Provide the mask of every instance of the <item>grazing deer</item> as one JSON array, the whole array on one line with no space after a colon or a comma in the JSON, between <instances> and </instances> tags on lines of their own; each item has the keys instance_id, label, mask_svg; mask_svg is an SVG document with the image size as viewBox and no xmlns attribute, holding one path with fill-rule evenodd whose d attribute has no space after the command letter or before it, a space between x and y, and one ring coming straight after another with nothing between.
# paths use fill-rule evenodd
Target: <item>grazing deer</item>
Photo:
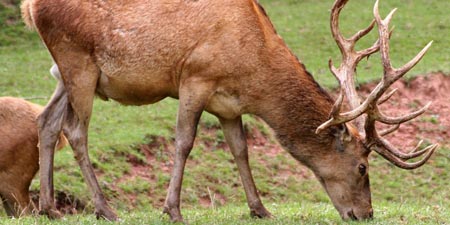
<instances>
[{"instance_id":1,"label":"grazing deer","mask_svg":"<svg viewBox=\"0 0 450 225\"><path fill-rule=\"evenodd\" d=\"M10 97L0 97L0 198L9 217L17 217L28 214L33 210L33 205L30 201L29 194L29 186L39 167L38 133L37 120L38 115L43 111L43 107L26 101L22 99ZM60 135L57 149L61 149L66 143L64 136Z\"/></svg>"},{"instance_id":2,"label":"grazing deer","mask_svg":"<svg viewBox=\"0 0 450 225\"><path fill-rule=\"evenodd\" d=\"M113 1L89 0L25 0L22 6L23 16L28 26L36 29L56 63L52 72L62 76L51 100L39 119L41 177L40 210L51 217L60 217L54 205L52 175L53 151L58 132L63 131L72 147L85 179L93 195L97 216L116 221L117 216L109 206L99 186L89 159L87 145L87 134L94 96L98 94L103 100L112 99L124 104L133 105L151 104L167 97L179 99L176 132L176 153L164 209L173 221L183 221L180 209L180 192L186 160L192 148L199 119L204 110L218 117L240 173L251 215L258 217L271 217L269 211L263 206L254 183L248 161L248 153L241 118L241 114L253 114L263 119L274 131L279 142L296 159L312 170L325 189L343 219L364 219L373 217L368 172L368 155L373 150L401 168L412 169L423 165L436 149L436 144L410 154L403 154L380 136L390 132L376 132L374 125L375 121L398 125L422 113L425 108L402 118L389 118L380 113L376 107L389 97L381 97L387 88L420 60L427 48L412 61L399 70L390 67L387 25L391 17L381 21L375 6L375 22L349 39L342 38L338 30L338 15L347 0L337 0L332 11L331 25L334 35L344 57L343 64L337 69L331 66L333 74L340 79L342 89L349 88L352 111L343 113L340 110L344 92L335 103L306 70L278 35L263 8L254 0L204 1L148 0ZM356 65L363 58L375 52L381 49L385 75L381 83L361 105L351 85ZM371 30L375 23L379 25L380 38L370 49L354 52L355 42ZM425 157L414 164L405 161L425 153ZM357 127L346 122L358 120Z\"/></svg>"}]
</instances>

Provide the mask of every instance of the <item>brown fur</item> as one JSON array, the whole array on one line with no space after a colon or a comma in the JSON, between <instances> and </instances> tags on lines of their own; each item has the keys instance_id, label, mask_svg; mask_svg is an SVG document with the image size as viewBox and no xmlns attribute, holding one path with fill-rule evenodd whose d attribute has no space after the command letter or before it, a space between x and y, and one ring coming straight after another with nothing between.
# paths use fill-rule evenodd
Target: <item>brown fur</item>
<instances>
[{"instance_id":1,"label":"brown fur","mask_svg":"<svg viewBox=\"0 0 450 225\"><path fill-rule=\"evenodd\" d=\"M36 120L38 114L42 112L43 107L18 98L6 97L0 97L0 197L6 210L8 216L18 217L18 216L30 213L33 207L30 202L28 189L31 182L39 167L38 162L38 134ZM60 149L66 144L65 138L61 135L57 148Z\"/></svg>"},{"instance_id":2,"label":"brown fur","mask_svg":"<svg viewBox=\"0 0 450 225\"><path fill-rule=\"evenodd\" d=\"M177 122L175 163L164 209L174 221L181 221L180 204L180 192L185 162L191 150L199 117L204 109L219 118L232 153L236 160L252 215L260 217L270 217L270 213L263 206L257 192L248 163L248 155L242 128L241 115L249 113L259 116L273 128L280 142L290 154L313 170L329 194L343 218L355 217L366 218L371 216L370 191L368 187L368 174L358 174L358 164L367 165L367 155L358 138L350 135L344 125L333 127L318 135L314 133L316 128L327 119L333 103L332 99L314 80L277 34L272 24L260 5L254 0L211 1L177 0L86 1L76 0L25 0L22 8L27 25L36 28L51 54L61 73L61 80L52 99L39 119L41 150L41 211L53 217L60 217L53 204L52 163L52 149L56 133L63 129L71 144L89 187L93 193L97 215L110 220L118 219L108 206L97 181L87 154L87 133L94 95L98 95L105 99L113 99L124 104L140 105L154 103L166 97L176 98L180 100Z\"/></svg>"}]
</instances>

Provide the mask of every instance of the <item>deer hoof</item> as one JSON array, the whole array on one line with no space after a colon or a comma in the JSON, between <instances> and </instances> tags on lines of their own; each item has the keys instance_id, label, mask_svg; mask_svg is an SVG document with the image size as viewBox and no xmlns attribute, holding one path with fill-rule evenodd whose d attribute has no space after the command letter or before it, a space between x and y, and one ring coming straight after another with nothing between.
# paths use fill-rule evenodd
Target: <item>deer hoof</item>
<instances>
[{"instance_id":1,"label":"deer hoof","mask_svg":"<svg viewBox=\"0 0 450 225\"><path fill-rule=\"evenodd\" d=\"M45 215L50 219L59 219L63 217L63 215L56 209L43 209L39 211L40 216L41 215Z\"/></svg>"},{"instance_id":2,"label":"deer hoof","mask_svg":"<svg viewBox=\"0 0 450 225\"><path fill-rule=\"evenodd\" d=\"M272 214L266 209L264 208L266 207L260 207L256 209L251 209L250 213L251 217L258 218L272 218Z\"/></svg>"},{"instance_id":3,"label":"deer hoof","mask_svg":"<svg viewBox=\"0 0 450 225\"><path fill-rule=\"evenodd\" d=\"M183 222L183 219L180 211L179 208L170 208L166 206L163 211L164 214L168 214L170 218L171 222Z\"/></svg>"},{"instance_id":4,"label":"deer hoof","mask_svg":"<svg viewBox=\"0 0 450 225\"><path fill-rule=\"evenodd\" d=\"M97 219L104 219L110 221L118 221L119 219L117 215L111 209L107 208L106 209L102 209L96 210L95 214Z\"/></svg>"}]
</instances>

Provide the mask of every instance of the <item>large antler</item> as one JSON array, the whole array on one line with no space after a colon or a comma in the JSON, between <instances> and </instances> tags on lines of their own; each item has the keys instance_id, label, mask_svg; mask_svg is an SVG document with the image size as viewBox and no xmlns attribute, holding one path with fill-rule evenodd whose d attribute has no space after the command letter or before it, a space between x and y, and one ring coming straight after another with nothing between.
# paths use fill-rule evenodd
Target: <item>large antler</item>
<instances>
[{"instance_id":1,"label":"large antler","mask_svg":"<svg viewBox=\"0 0 450 225\"><path fill-rule=\"evenodd\" d=\"M330 114L330 119L317 128L316 133L331 126L355 120L355 124L364 138L364 143L367 148L377 152L398 167L406 169L413 169L421 166L428 160L435 150L437 145L431 145L419 151L417 151L421 143L408 154L403 153L382 137L396 130L403 123L413 119L425 112L430 105L430 103L420 109L405 116L397 117L390 117L385 115L379 110L378 105L384 103L394 94L396 90L390 92L384 96L383 95L392 84L403 76L420 61L433 42L431 42L410 61L398 69L392 67L389 54L389 41L391 34L389 30L389 24L396 9L392 10L384 20L380 18L378 7L378 0L375 3L373 12L375 19L367 28L358 32L349 39L345 39L339 31L338 21L339 13L348 0L336 0L331 13L331 28L333 36L337 43L342 54L342 63L338 69L334 67L330 59L329 64L330 70L338 80L340 85L340 94ZM356 91L354 78L357 65L361 59L370 55L379 50L380 51L384 74L381 81L372 91L366 99L361 103ZM378 25L379 38L372 47L361 51L354 51L355 42L371 31L375 23ZM391 128L378 133L375 127L376 121L394 126ZM348 99L351 110L343 113L339 112L345 95ZM418 157L427 153L423 159L413 163L406 162L406 160Z\"/></svg>"},{"instance_id":2,"label":"large antler","mask_svg":"<svg viewBox=\"0 0 450 225\"><path fill-rule=\"evenodd\" d=\"M373 20L367 28L359 31L350 38L348 39L343 37L339 30L339 16L342 9L349 0L337 0L333 6L331 14L331 20L330 25L333 36L339 48L342 55L342 63L338 68L334 67L331 58L329 61L329 67L332 73L337 79L339 81L340 93L331 113L330 114L331 119L317 129L319 131L329 126L338 124L355 119L355 124L360 132L363 130L363 118L358 118L365 110L354 110L344 115L339 114L344 97L344 93L352 109L357 109L360 105L360 100L355 87L354 73L359 62L365 57L367 57L379 50L378 40L369 48L359 51L354 50L357 41L366 35L374 28L375 20Z\"/></svg>"}]
</instances>

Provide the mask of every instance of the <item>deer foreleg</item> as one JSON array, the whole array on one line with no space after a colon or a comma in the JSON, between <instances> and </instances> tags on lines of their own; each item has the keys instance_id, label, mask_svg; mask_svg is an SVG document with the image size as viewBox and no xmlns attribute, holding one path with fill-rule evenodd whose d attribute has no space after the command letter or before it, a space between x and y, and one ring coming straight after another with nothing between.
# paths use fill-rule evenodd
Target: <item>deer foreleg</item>
<instances>
[{"instance_id":1,"label":"deer foreleg","mask_svg":"<svg viewBox=\"0 0 450 225\"><path fill-rule=\"evenodd\" d=\"M207 85L196 83L184 84L180 91L180 98L177 118L176 135L176 149L174 165L163 212L169 214L172 221L182 221L183 219L180 210L180 195L184 170L186 161L193 146L197 128L197 125L205 105L208 99L210 92Z\"/></svg>"},{"instance_id":2,"label":"deer foreleg","mask_svg":"<svg viewBox=\"0 0 450 225\"><path fill-rule=\"evenodd\" d=\"M231 120L219 118L223 129L226 140L228 144L236 162L245 191L248 205L250 209L251 216L260 218L271 217L271 213L264 207L257 192L256 188L251 171L248 160L248 150L247 146L245 133L243 129L241 117Z\"/></svg>"}]
</instances>

